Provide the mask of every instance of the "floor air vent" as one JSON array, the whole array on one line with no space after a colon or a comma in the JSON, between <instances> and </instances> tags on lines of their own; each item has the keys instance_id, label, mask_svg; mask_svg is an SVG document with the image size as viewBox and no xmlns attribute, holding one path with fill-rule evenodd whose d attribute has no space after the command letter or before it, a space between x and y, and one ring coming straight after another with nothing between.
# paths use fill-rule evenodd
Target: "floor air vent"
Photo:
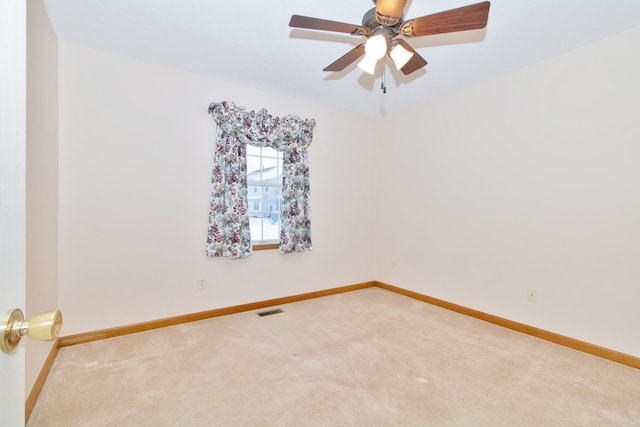
<instances>
[{"instance_id":1,"label":"floor air vent","mask_svg":"<svg viewBox=\"0 0 640 427\"><path fill-rule=\"evenodd\" d=\"M274 309L257 313L258 315L262 317L276 314L281 313L283 313L283 310L279 308L278 309Z\"/></svg>"}]
</instances>

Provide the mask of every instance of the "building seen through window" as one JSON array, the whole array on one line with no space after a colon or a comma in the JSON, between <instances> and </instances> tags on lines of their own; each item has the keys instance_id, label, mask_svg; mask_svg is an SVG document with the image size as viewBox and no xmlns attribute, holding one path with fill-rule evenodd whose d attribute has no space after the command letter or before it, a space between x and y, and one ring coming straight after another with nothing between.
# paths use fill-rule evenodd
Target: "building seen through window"
<instances>
[{"instance_id":1,"label":"building seen through window","mask_svg":"<svg viewBox=\"0 0 640 427\"><path fill-rule=\"evenodd\" d=\"M248 201L251 238L254 244L261 244L278 243L280 231L280 212L282 188L282 169L283 161L282 153L270 147L257 147L247 144L247 195Z\"/></svg>"}]
</instances>

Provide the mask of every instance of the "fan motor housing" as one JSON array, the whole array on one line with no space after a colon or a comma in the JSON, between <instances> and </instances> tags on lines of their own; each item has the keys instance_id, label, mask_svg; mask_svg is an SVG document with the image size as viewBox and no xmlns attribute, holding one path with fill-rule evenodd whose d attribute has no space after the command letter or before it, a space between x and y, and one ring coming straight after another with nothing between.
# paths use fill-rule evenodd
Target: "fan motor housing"
<instances>
[{"instance_id":1,"label":"fan motor housing","mask_svg":"<svg viewBox=\"0 0 640 427\"><path fill-rule=\"evenodd\" d=\"M403 24L403 16L396 18L390 18L394 22L388 22L382 17L376 14L376 8L372 8L365 13L362 20L362 26L373 30L377 27L389 28L393 29L395 33L398 33L397 29Z\"/></svg>"},{"instance_id":2,"label":"fan motor housing","mask_svg":"<svg viewBox=\"0 0 640 427\"><path fill-rule=\"evenodd\" d=\"M376 18L376 11L375 7L365 13L362 20L362 26L372 29L378 25L380 25L379 24Z\"/></svg>"}]
</instances>

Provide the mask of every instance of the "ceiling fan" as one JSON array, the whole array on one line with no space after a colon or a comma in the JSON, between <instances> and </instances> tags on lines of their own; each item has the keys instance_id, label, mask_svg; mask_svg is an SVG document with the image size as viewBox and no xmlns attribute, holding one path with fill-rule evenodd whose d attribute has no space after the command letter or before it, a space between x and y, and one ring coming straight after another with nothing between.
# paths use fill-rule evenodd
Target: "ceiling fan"
<instances>
[{"instance_id":1,"label":"ceiling fan","mask_svg":"<svg viewBox=\"0 0 640 427\"><path fill-rule=\"evenodd\" d=\"M323 69L323 71L341 71L364 55L363 59L358 63L358 67L369 74L373 74L378 60L389 54L397 69L408 75L427 65L427 61L422 57L403 39L397 36L409 38L485 28L491 3L487 1L407 20L403 20L403 13L407 0L372 0L376 6L363 15L362 25L357 25L297 15L293 15L289 23L289 27L345 33L366 37L366 41L360 44Z\"/></svg>"}]
</instances>

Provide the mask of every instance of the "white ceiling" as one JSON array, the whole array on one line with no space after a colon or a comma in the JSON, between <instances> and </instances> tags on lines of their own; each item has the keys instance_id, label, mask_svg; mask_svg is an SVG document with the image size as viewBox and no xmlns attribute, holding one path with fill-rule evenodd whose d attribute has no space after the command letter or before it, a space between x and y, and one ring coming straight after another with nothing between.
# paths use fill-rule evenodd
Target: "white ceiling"
<instances>
[{"instance_id":1,"label":"white ceiling","mask_svg":"<svg viewBox=\"0 0 640 427\"><path fill-rule=\"evenodd\" d=\"M408 76L386 67L387 94L380 90L382 67L378 66L376 76L369 76L356 67L355 63L338 73L322 72L324 68L364 39L345 34L289 28L288 23L292 13L360 25L364 13L374 5L370 0L328 0L309 2L294 0L265 1L256 0L43 0L59 39L203 74L253 87L270 90L338 108L373 116L378 116L432 100L447 93L517 69L640 25L640 0L492 0L487 29L410 39L409 43L428 61L427 67ZM405 20L474 3L481 0L408 0Z\"/></svg>"}]
</instances>

